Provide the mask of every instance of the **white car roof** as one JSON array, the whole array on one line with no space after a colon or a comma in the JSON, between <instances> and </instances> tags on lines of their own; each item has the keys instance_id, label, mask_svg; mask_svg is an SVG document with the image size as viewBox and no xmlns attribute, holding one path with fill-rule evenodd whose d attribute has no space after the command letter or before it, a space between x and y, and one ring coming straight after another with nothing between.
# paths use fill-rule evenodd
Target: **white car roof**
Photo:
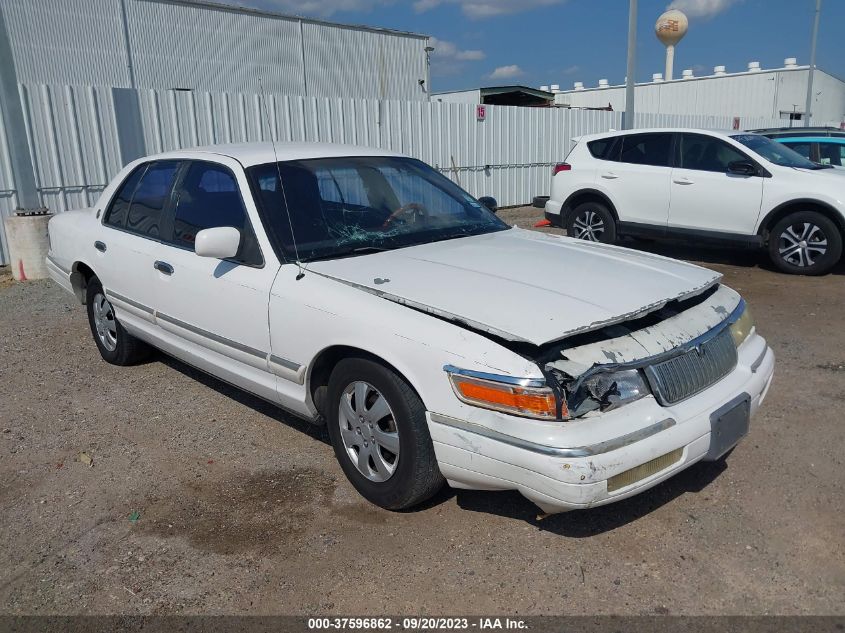
<instances>
[{"instance_id":1,"label":"white car roof","mask_svg":"<svg viewBox=\"0 0 845 633\"><path fill-rule=\"evenodd\" d=\"M685 128L638 128L627 130L615 130L602 133L587 134L579 137L579 141L588 141L600 138L605 138L638 133L699 133L713 136L724 137L739 134L749 134L751 133L738 130L707 129Z\"/></svg>"},{"instance_id":2,"label":"white car roof","mask_svg":"<svg viewBox=\"0 0 845 633\"><path fill-rule=\"evenodd\" d=\"M238 161L245 167L272 162L319 158L362 156L384 156L401 157L405 155L393 151L363 146L331 143L303 142L276 142L275 147L269 142L221 144L175 150L148 158L185 158L198 153L212 154L230 157Z\"/></svg>"}]
</instances>

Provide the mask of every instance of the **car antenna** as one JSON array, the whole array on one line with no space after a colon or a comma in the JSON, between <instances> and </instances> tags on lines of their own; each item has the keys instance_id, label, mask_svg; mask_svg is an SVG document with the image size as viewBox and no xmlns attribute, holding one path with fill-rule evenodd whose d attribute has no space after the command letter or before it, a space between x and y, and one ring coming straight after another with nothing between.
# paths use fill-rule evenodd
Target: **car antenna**
<instances>
[{"instance_id":1,"label":"car antenna","mask_svg":"<svg viewBox=\"0 0 845 633\"><path fill-rule=\"evenodd\" d=\"M297 281L303 278L305 274L305 270L301 262L296 239L290 214L290 208L287 202L285 190L283 183L275 142L270 125L269 115L267 111L266 97L260 76L258 80L261 92L264 117L267 123L268 134L269 134L279 181L279 186L281 190L291 234L298 271L296 278Z\"/></svg>"}]
</instances>

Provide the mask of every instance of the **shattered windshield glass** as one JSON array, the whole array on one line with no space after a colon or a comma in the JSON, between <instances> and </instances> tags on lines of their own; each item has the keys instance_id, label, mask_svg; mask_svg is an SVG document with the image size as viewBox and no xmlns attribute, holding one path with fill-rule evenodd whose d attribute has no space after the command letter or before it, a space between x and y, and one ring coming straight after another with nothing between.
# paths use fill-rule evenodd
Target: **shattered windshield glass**
<instances>
[{"instance_id":1,"label":"shattered windshield glass","mask_svg":"<svg viewBox=\"0 0 845 633\"><path fill-rule=\"evenodd\" d=\"M301 261L348 256L503 230L510 228L479 202L437 171L419 161L410 158L368 156L312 159L263 164L247 170L262 217L271 237L281 249L289 262L295 260L297 250Z\"/></svg>"}]
</instances>

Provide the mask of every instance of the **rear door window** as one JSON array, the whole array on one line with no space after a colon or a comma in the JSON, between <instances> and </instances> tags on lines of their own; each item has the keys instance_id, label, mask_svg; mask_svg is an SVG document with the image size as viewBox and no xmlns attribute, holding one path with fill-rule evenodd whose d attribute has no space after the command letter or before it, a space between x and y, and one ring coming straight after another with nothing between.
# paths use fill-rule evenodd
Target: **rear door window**
<instances>
[{"instance_id":1,"label":"rear door window","mask_svg":"<svg viewBox=\"0 0 845 633\"><path fill-rule=\"evenodd\" d=\"M112 200L104 218L104 224L117 228L125 229L126 225L126 221L133 196L138 185L149 164L143 164L135 169L126 179L120 187Z\"/></svg>"},{"instance_id":2,"label":"rear door window","mask_svg":"<svg viewBox=\"0 0 845 633\"><path fill-rule=\"evenodd\" d=\"M671 155L673 135L669 133L647 133L627 135L622 138L622 146L619 160L626 163L665 167L671 166Z\"/></svg>"},{"instance_id":3,"label":"rear door window","mask_svg":"<svg viewBox=\"0 0 845 633\"><path fill-rule=\"evenodd\" d=\"M215 163L197 161L190 163L177 187L172 235L167 241L173 245L194 251L196 235L203 229L220 227L234 227L241 233L241 244L234 260L245 265L262 266L263 260L259 246L247 214L235 176L228 168Z\"/></svg>"},{"instance_id":4,"label":"rear door window","mask_svg":"<svg viewBox=\"0 0 845 633\"><path fill-rule=\"evenodd\" d=\"M179 161L159 161L149 165L135 190L130 204L125 226L125 230L158 240L161 236L161 228L165 208L169 202L174 182L179 165Z\"/></svg>"}]
</instances>

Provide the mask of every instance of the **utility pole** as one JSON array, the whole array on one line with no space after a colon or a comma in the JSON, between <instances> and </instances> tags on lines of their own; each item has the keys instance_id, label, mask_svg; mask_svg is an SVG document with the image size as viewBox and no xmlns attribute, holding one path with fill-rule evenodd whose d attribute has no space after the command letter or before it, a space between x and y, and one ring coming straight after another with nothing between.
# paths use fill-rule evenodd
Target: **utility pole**
<instances>
[{"instance_id":1,"label":"utility pole","mask_svg":"<svg viewBox=\"0 0 845 633\"><path fill-rule=\"evenodd\" d=\"M811 122L813 99L813 86L814 72L816 64L816 54L818 33L820 17L821 4L821 0L816 0L816 4L811 43L811 57L809 71L808 75L807 92L805 109L804 126L809 127Z\"/></svg>"},{"instance_id":2,"label":"utility pole","mask_svg":"<svg viewBox=\"0 0 845 633\"><path fill-rule=\"evenodd\" d=\"M635 106L634 108L635 92L636 54L637 4L638 0L629 0L628 48L627 57L626 98L625 112L623 122L623 129L632 129L634 126Z\"/></svg>"}]
</instances>

